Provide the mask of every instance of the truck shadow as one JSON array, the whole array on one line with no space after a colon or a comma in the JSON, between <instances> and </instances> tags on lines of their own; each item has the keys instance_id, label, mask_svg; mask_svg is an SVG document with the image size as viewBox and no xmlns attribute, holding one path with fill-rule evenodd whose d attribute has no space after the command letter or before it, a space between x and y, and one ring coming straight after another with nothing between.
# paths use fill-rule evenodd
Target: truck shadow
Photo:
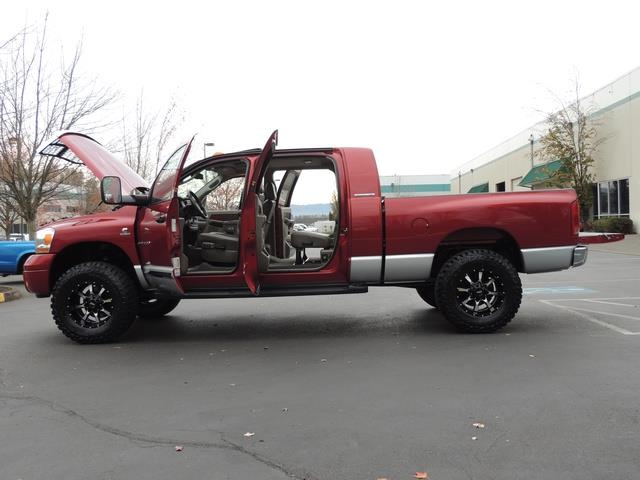
<instances>
[{"instance_id":1,"label":"truck shadow","mask_svg":"<svg viewBox=\"0 0 640 480\"><path fill-rule=\"evenodd\" d=\"M465 334L458 332L436 309L414 309L405 312L403 316L394 317L382 314L379 318L328 315L318 314L281 314L276 317L253 315L225 315L224 319L202 318L193 319L192 316L172 315L163 318L138 320L120 342L124 343L153 342L180 342L223 341L228 342L264 339L294 340L299 339L373 337L383 337L396 335L407 336L429 336L458 337ZM515 328L519 333L532 327L519 325ZM515 327L509 326L503 332L513 331Z\"/></svg>"}]
</instances>

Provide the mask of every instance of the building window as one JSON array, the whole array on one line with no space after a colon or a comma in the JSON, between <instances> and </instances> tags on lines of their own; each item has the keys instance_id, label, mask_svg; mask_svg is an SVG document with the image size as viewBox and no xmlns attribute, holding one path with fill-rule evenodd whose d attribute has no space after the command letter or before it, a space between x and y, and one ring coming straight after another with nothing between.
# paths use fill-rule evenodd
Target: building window
<instances>
[{"instance_id":1,"label":"building window","mask_svg":"<svg viewBox=\"0 0 640 480\"><path fill-rule=\"evenodd\" d=\"M53 205L49 204L51 205L45 205L43 209L44 209L45 212L52 213L58 213L62 211L62 207L59 205Z\"/></svg>"},{"instance_id":2,"label":"building window","mask_svg":"<svg viewBox=\"0 0 640 480\"><path fill-rule=\"evenodd\" d=\"M27 224L14 223L11 228L11 232L9 233L20 234L28 231Z\"/></svg>"},{"instance_id":3,"label":"building window","mask_svg":"<svg viewBox=\"0 0 640 480\"><path fill-rule=\"evenodd\" d=\"M629 179L618 180L600 182L594 185L594 217L598 218L612 216L629 216Z\"/></svg>"},{"instance_id":4,"label":"building window","mask_svg":"<svg viewBox=\"0 0 640 480\"><path fill-rule=\"evenodd\" d=\"M506 185L504 181L502 182L496 183L495 188L496 188L496 192L505 192L506 190Z\"/></svg>"},{"instance_id":5,"label":"building window","mask_svg":"<svg viewBox=\"0 0 640 480\"><path fill-rule=\"evenodd\" d=\"M619 188L620 210L620 215L629 215L630 211L629 206L629 179L619 180Z\"/></svg>"}]
</instances>

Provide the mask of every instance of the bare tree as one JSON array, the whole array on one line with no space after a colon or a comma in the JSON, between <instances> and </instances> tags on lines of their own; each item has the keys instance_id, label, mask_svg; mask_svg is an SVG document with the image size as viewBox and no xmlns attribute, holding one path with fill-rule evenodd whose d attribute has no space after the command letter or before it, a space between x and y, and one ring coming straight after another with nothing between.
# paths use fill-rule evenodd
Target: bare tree
<instances>
[{"instance_id":1,"label":"bare tree","mask_svg":"<svg viewBox=\"0 0 640 480\"><path fill-rule=\"evenodd\" d=\"M6 186L0 184L0 227L4 232L6 239L9 239L9 235L11 232L13 225L20 218L9 196L6 191Z\"/></svg>"},{"instance_id":2,"label":"bare tree","mask_svg":"<svg viewBox=\"0 0 640 480\"><path fill-rule=\"evenodd\" d=\"M93 176L89 176L84 179L82 187L83 197L80 209L80 213L87 214L95 213L97 211L103 211L109 208L110 206L102 204L101 198L100 185L97 179Z\"/></svg>"},{"instance_id":3,"label":"bare tree","mask_svg":"<svg viewBox=\"0 0 640 480\"><path fill-rule=\"evenodd\" d=\"M0 182L6 185L8 194L20 216L27 222L29 234L34 233L38 208L57 194L69 175L75 170L74 166L54 157L38 155L38 148L43 141L49 138L57 131L79 126L90 131L101 126L94 121L95 115L113 102L117 96L111 89L98 86L95 79L87 80L82 77L79 68L82 50L82 42L77 44L70 58L61 60L60 68L51 68L45 60L50 57L47 41L47 16L41 27L34 30L26 29L14 39L10 40L6 48L10 52L0 58ZM58 58L60 53L50 55Z\"/></svg>"},{"instance_id":4,"label":"bare tree","mask_svg":"<svg viewBox=\"0 0 640 480\"><path fill-rule=\"evenodd\" d=\"M206 205L206 209L215 211L234 210L238 209L240 201L244 188L244 177L236 177L228 180L223 183L207 196Z\"/></svg>"},{"instance_id":5,"label":"bare tree","mask_svg":"<svg viewBox=\"0 0 640 480\"><path fill-rule=\"evenodd\" d=\"M150 180L156 176L159 164L164 157L166 145L174 135L182 118L177 108L175 101L171 100L168 106L163 110L151 110L146 107L143 91L141 92L136 102L135 112L129 116L123 115L122 122L122 147L125 163L138 173L142 177Z\"/></svg>"},{"instance_id":6,"label":"bare tree","mask_svg":"<svg viewBox=\"0 0 640 480\"><path fill-rule=\"evenodd\" d=\"M588 221L590 209L592 202L592 185L594 181L594 177L591 171L594 161L594 156L598 148L608 138L598 135L597 129L598 125L593 119L594 105L585 105L581 98L579 82L576 78L574 85L574 97L570 103L563 101L560 97L556 96L559 107L557 111L547 114L545 122L546 133L540 138L540 148L536 154L542 161L560 160L563 164L556 172L549 172L550 178L546 184L552 186L573 188L576 192L580 206L582 223Z\"/></svg>"}]
</instances>

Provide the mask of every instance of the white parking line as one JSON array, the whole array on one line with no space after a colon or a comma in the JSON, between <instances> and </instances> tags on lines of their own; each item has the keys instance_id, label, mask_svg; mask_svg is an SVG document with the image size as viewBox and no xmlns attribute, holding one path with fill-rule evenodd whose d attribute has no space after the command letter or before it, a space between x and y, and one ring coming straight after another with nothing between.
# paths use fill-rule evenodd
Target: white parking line
<instances>
[{"instance_id":1,"label":"white parking line","mask_svg":"<svg viewBox=\"0 0 640 480\"><path fill-rule=\"evenodd\" d=\"M583 301L593 303L605 304L612 305L620 306L631 307L635 308L636 306L637 305L614 302L612 302L601 300L589 299L585 299L581 301Z\"/></svg>"},{"instance_id":2,"label":"white parking line","mask_svg":"<svg viewBox=\"0 0 640 480\"><path fill-rule=\"evenodd\" d=\"M597 284L605 282L607 283L614 282L633 282L640 281L640 278L619 278L617 279L612 279L590 280L555 280L551 282L547 280L537 281L527 281L525 285L544 285L565 283L580 284L588 284L593 283Z\"/></svg>"},{"instance_id":3,"label":"white parking line","mask_svg":"<svg viewBox=\"0 0 640 480\"><path fill-rule=\"evenodd\" d=\"M573 298L545 300L538 300L547 305L569 311L590 321L596 324L610 329L618 333L625 335L640 335L640 331L631 331L613 324L604 321L591 315L606 315L614 317L634 320L640 322L640 316L633 316L604 311L594 310L577 307L558 304L555 302L578 301L601 303L607 303L618 306L623 306L635 308L637 305L629 304L624 304L613 302L606 302L609 300L633 300L640 299L640 297L617 297L613 298L579 299Z\"/></svg>"},{"instance_id":4,"label":"white parking line","mask_svg":"<svg viewBox=\"0 0 640 480\"><path fill-rule=\"evenodd\" d=\"M600 297L585 299L587 298L563 298L557 299L555 298L549 301L557 302L570 301L597 301L620 300L633 300L640 299L640 297L630 297L610 297L598 298ZM635 307L635 305L627 305L630 306Z\"/></svg>"}]
</instances>

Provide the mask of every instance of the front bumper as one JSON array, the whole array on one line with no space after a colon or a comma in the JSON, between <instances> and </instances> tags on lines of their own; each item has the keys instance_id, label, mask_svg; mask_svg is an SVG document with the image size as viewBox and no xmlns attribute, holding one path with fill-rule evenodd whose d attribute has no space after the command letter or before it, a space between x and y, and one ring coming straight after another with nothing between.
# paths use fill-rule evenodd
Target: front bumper
<instances>
[{"instance_id":1,"label":"front bumper","mask_svg":"<svg viewBox=\"0 0 640 480\"><path fill-rule=\"evenodd\" d=\"M27 290L39 297L45 297L50 295L50 272L52 263L55 256L54 254L38 254L29 256L24 265L23 272L24 285Z\"/></svg>"}]
</instances>

